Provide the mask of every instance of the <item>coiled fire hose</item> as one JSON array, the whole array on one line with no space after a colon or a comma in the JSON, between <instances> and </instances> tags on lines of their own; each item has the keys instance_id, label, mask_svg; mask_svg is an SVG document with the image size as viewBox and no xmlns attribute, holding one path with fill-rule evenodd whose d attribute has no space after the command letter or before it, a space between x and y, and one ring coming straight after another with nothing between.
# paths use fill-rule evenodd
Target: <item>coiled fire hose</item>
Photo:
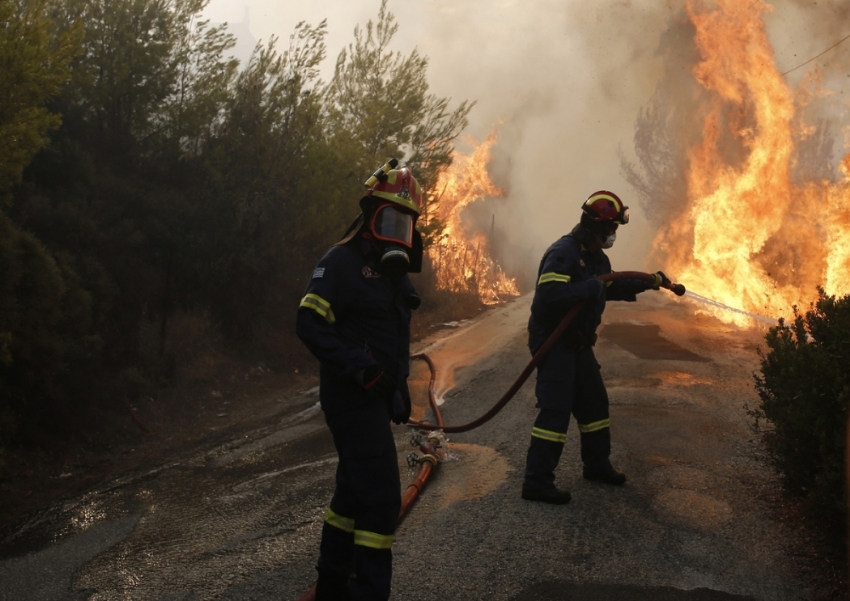
<instances>
[{"instance_id":1,"label":"coiled fire hose","mask_svg":"<svg viewBox=\"0 0 850 601\"><path fill-rule=\"evenodd\" d=\"M436 377L436 369L432 360L425 353L411 355L411 359L423 360L428 364L431 374L428 391L429 403L435 417L436 425L420 422L409 422L405 424L426 431L440 430L445 433L457 433L469 431L483 425L503 409L525 382L533 371L555 344L585 305L587 301L579 301L568 311L516 380L497 403L486 413L472 422L456 426L445 426L434 393L434 384ZM440 448L438 438L429 438L418 446L424 455L419 461L419 469L416 476L403 495L397 525L401 524L420 493L424 489L428 479L444 455L444 451ZM607 282L630 279L650 282L654 279L652 274L642 272L628 271L607 274L596 276L600 281ZM686 291L684 285L671 283L660 285L682 297ZM300 601L315 601L315 585L297 600Z\"/></svg>"}]
</instances>

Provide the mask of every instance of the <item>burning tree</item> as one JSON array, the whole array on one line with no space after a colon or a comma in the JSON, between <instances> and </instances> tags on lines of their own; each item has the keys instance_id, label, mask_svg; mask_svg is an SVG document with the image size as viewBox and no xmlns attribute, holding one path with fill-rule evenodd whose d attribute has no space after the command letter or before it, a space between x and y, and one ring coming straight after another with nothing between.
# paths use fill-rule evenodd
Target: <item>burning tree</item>
<instances>
[{"instance_id":1,"label":"burning tree","mask_svg":"<svg viewBox=\"0 0 850 601\"><path fill-rule=\"evenodd\" d=\"M679 72L674 61L689 61L694 79L674 87L660 87L650 107L640 114L635 141L641 170L626 162L624 172L645 198L650 217L661 221L654 245L658 258L690 288L736 309L771 316L788 316L791 307L815 297L820 284L830 295L850 292L850 157L844 159L835 175L828 128L805 125L803 112L819 81L810 76L798 91L792 91L775 65L773 49L768 40L762 17L771 7L761 0L744 3L728 0L707 3L691 0L686 5L685 20L674 26L664 41L672 59L669 73ZM724 320L747 320L746 316L723 313L717 315ZM690 86L697 94L686 95L682 86Z\"/></svg>"},{"instance_id":2,"label":"burning tree","mask_svg":"<svg viewBox=\"0 0 850 601\"><path fill-rule=\"evenodd\" d=\"M505 296L515 296L519 294L515 281L507 277L502 269L491 255L491 241L482 229L471 228L463 221L463 210L472 203L483 199L505 196L505 191L491 182L487 168L491 155L491 148L497 138L492 133L485 141L477 145L469 156L455 153L452 166L441 174L437 186L438 201L423 221L439 223L441 234L427 247L427 253L434 269L438 289L454 292L469 292L475 294L484 304L493 304Z\"/></svg>"}]
</instances>

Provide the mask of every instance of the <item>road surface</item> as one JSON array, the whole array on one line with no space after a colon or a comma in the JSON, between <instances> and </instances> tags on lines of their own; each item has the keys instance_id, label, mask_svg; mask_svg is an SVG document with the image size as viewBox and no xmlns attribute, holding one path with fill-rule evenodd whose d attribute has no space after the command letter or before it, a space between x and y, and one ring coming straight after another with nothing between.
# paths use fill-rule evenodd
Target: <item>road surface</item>
<instances>
[{"instance_id":1,"label":"road surface","mask_svg":"<svg viewBox=\"0 0 850 601\"><path fill-rule=\"evenodd\" d=\"M791 535L775 514L776 476L759 461L760 449L749 430L744 404L757 401L752 382L764 329L740 329L692 312L695 305L665 293L645 293L637 303L609 303L596 351L610 394L614 465L630 477L624 487L609 487L581 479L577 432L573 423L557 475L558 484L574 493L571 504L556 507L520 499L522 472L535 410L532 377L500 415L474 431L450 436L448 460L441 465L396 535L393 600L600 600L705 601L817 599L817 593L793 576ZM0 540L0 601L98 601L295 600L312 584L322 520L331 495L336 459L313 389L273 407L263 426L177 454L155 469L123 476L36 515ZM467 423L485 412L504 393L529 360L524 332L530 301L526 296L416 345L437 363L443 417L447 424ZM412 378L417 399L414 417L425 415L427 367L416 361ZM408 428L395 427L404 488L412 475L404 459L412 450Z\"/></svg>"}]
</instances>

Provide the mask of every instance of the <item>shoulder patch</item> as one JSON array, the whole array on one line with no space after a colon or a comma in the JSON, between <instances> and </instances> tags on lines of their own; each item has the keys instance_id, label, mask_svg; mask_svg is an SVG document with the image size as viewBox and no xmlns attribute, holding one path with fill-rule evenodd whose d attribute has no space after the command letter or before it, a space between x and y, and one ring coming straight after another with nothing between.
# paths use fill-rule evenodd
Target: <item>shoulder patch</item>
<instances>
[{"instance_id":1,"label":"shoulder patch","mask_svg":"<svg viewBox=\"0 0 850 601\"><path fill-rule=\"evenodd\" d=\"M325 267L320 267L315 269L312 275L312 279L318 279L323 277L325 271Z\"/></svg>"}]
</instances>

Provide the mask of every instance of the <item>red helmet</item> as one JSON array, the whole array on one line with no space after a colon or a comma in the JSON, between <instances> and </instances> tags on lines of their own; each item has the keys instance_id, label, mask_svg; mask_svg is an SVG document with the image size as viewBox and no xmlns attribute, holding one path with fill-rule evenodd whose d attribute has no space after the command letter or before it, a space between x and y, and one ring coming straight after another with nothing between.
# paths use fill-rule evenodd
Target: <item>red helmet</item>
<instances>
[{"instance_id":1,"label":"red helmet","mask_svg":"<svg viewBox=\"0 0 850 601\"><path fill-rule=\"evenodd\" d=\"M596 222L611 222L623 225L628 223L629 219L629 208L623 204L621 200L617 195L609 191L601 190L591 194L583 204L582 207L583 212L592 220Z\"/></svg>"},{"instance_id":2,"label":"red helmet","mask_svg":"<svg viewBox=\"0 0 850 601\"><path fill-rule=\"evenodd\" d=\"M374 198L380 203L379 199L389 201L413 212L418 216L421 210L422 202L422 192L421 187L408 168L392 169L383 173L380 178L373 182L372 177L367 183L368 188L367 195Z\"/></svg>"}]
</instances>

